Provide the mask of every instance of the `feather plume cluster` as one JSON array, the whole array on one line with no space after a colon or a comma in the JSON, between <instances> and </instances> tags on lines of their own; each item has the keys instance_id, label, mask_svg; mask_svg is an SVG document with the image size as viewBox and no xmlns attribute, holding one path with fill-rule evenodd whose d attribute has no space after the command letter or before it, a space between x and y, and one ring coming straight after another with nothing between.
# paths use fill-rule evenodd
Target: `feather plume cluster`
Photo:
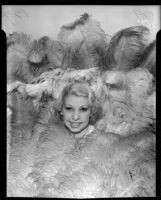
<instances>
[{"instance_id":1,"label":"feather plume cluster","mask_svg":"<svg viewBox=\"0 0 161 200\"><path fill-rule=\"evenodd\" d=\"M103 82L100 76L100 72L96 69L94 68L82 70L77 70L69 68L70 69L64 70L59 68L54 70L50 72L46 72L37 78L34 78L30 84L22 84L19 82L15 82L7 85L7 87L8 93L12 93L15 89L25 97L27 97L25 96L36 98L34 99L35 105L39 106L40 100L43 94L46 93L50 95L56 100L60 95L64 87L73 82L77 80L85 81L85 82L89 83L89 84L91 88L98 98L99 98L101 92L103 87Z\"/></svg>"},{"instance_id":2,"label":"feather plume cluster","mask_svg":"<svg viewBox=\"0 0 161 200\"><path fill-rule=\"evenodd\" d=\"M33 103L36 110L39 110L41 107L41 101L43 94L51 95L53 102L57 100L62 91L64 87L76 80L82 80L87 82L102 106L104 111L104 116L101 120L97 122L96 127L107 132L113 132L120 135L126 135L130 134L155 123L155 104L156 98L155 91L152 86L152 82L153 76L145 69L138 68L127 73L126 74L122 72L118 71L107 71L102 76L100 72L95 68L91 69L82 70L68 69L67 70L57 69L50 72L43 73L39 78L33 79L34 83L30 84L20 84L19 86L15 85L17 89L24 97L29 96L27 97L33 98ZM10 92L14 90L14 87L11 87L11 84L8 84L8 89ZM48 107L49 111L52 108Z\"/></svg>"},{"instance_id":3,"label":"feather plume cluster","mask_svg":"<svg viewBox=\"0 0 161 200\"><path fill-rule=\"evenodd\" d=\"M7 80L8 82L12 82L16 80L21 80L22 82L29 83L33 80L32 79L40 75L45 72L61 66L63 62L63 57L65 50L64 51L64 46L58 41L52 39L46 36L43 37L38 40L33 40L33 38L29 35L22 33L12 33L7 40L8 45L7 54Z\"/></svg>"},{"instance_id":4,"label":"feather plume cluster","mask_svg":"<svg viewBox=\"0 0 161 200\"><path fill-rule=\"evenodd\" d=\"M33 40L31 36L21 33L12 33L7 39L7 122L7 196L36 197L85 198L114 197L137 197L155 196L155 150L156 90L155 83L156 47L155 40L150 44L147 38L149 30L144 26L131 27L118 31L109 41L106 37L106 33L101 29L100 23L92 19L86 12L81 17L70 24L62 26L57 41L47 36L42 37L38 40ZM63 88L69 84L78 80L86 82L94 93L103 111L103 116L95 125L95 131L85 139L77 139L69 133L61 124L57 122L54 110Z\"/></svg>"},{"instance_id":5,"label":"feather plume cluster","mask_svg":"<svg viewBox=\"0 0 161 200\"><path fill-rule=\"evenodd\" d=\"M152 85L153 76L145 69L138 68L125 73L118 71L108 71L104 74L104 78L106 86L108 91L107 95L108 99L103 106L104 110L104 116L97 124L97 128L106 130L106 132L113 132L120 135L124 136L138 132L143 129L153 125L155 122L156 117L155 115L156 111L155 107L156 103L156 93Z\"/></svg>"}]
</instances>

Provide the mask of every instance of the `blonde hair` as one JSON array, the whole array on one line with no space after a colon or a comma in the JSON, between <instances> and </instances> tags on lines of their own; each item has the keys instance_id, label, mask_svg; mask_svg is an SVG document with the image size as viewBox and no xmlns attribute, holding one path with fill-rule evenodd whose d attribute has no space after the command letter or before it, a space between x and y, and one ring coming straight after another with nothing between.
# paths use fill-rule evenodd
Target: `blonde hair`
<instances>
[{"instance_id":1,"label":"blonde hair","mask_svg":"<svg viewBox=\"0 0 161 200\"><path fill-rule=\"evenodd\" d=\"M90 115L89 124L94 125L102 116L102 108L100 104L98 102L94 93L90 88L87 82L76 81L71 83L64 88L57 101L57 104L55 110L58 115L58 119L62 120L61 113L62 108L65 101L65 99L67 96L72 94L73 95L80 97L84 97L88 98L91 111Z\"/></svg>"}]
</instances>

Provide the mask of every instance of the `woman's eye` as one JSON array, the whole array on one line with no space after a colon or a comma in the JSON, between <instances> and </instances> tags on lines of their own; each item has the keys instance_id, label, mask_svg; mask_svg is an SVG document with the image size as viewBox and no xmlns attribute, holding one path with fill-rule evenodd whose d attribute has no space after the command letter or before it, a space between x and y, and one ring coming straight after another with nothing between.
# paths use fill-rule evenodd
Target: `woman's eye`
<instances>
[{"instance_id":1,"label":"woman's eye","mask_svg":"<svg viewBox=\"0 0 161 200\"><path fill-rule=\"evenodd\" d=\"M72 110L72 108L70 107L66 107L64 108L68 111Z\"/></svg>"},{"instance_id":2,"label":"woman's eye","mask_svg":"<svg viewBox=\"0 0 161 200\"><path fill-rule=\"evenodd\" d=\"M88 110L88 108L84 107L82 107L81 110L82 111L84 112Z\"/></svg>"}]
</instances>

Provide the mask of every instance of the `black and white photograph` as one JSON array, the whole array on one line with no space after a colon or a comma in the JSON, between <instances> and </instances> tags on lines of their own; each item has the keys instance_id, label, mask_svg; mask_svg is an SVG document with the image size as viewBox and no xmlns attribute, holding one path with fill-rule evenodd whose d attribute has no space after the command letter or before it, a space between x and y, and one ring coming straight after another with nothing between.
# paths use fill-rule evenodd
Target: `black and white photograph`
<instances>
[{"instance_id":1,"label":"black and white photograph","mask_svg":"<svg viewBox=\"0 0 161 200\"><path fill-rule=\"evenodd\" d=\"M2 29L6 35L6 67L7 71L6 88L7 103L6 156L6 197L70 198L74 199L132 197L156 197L156 42L156 37L160 27L160 5L154 5L17 5L2 5Z\"/></svg>"}]
</instances>

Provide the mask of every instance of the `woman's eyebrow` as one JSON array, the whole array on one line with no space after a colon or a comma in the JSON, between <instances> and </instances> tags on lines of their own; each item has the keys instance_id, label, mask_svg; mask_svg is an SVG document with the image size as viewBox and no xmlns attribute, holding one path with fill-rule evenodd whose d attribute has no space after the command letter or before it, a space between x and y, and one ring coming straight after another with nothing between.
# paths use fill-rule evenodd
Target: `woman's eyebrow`
<instances>
[{"instance_id":1,"label":"woman's eyebrow","mask_svg":"<svg viewBox=\"0 0 161 200\"><path fill-rule=\"evenodd\" d=\"M68 106L72 107L73 106L69 104L65 104L63 105Z\"/></svg>"},{"instance_id":2,"label":"woman's eyebrow","mask_svg":"<svg viewBox=\"0 0 161 200\"><path fill-rule=\"evenodd\" d=\"M79 107L89 107L89 105L82 105Z\"/></svg>"}]
</instances>

